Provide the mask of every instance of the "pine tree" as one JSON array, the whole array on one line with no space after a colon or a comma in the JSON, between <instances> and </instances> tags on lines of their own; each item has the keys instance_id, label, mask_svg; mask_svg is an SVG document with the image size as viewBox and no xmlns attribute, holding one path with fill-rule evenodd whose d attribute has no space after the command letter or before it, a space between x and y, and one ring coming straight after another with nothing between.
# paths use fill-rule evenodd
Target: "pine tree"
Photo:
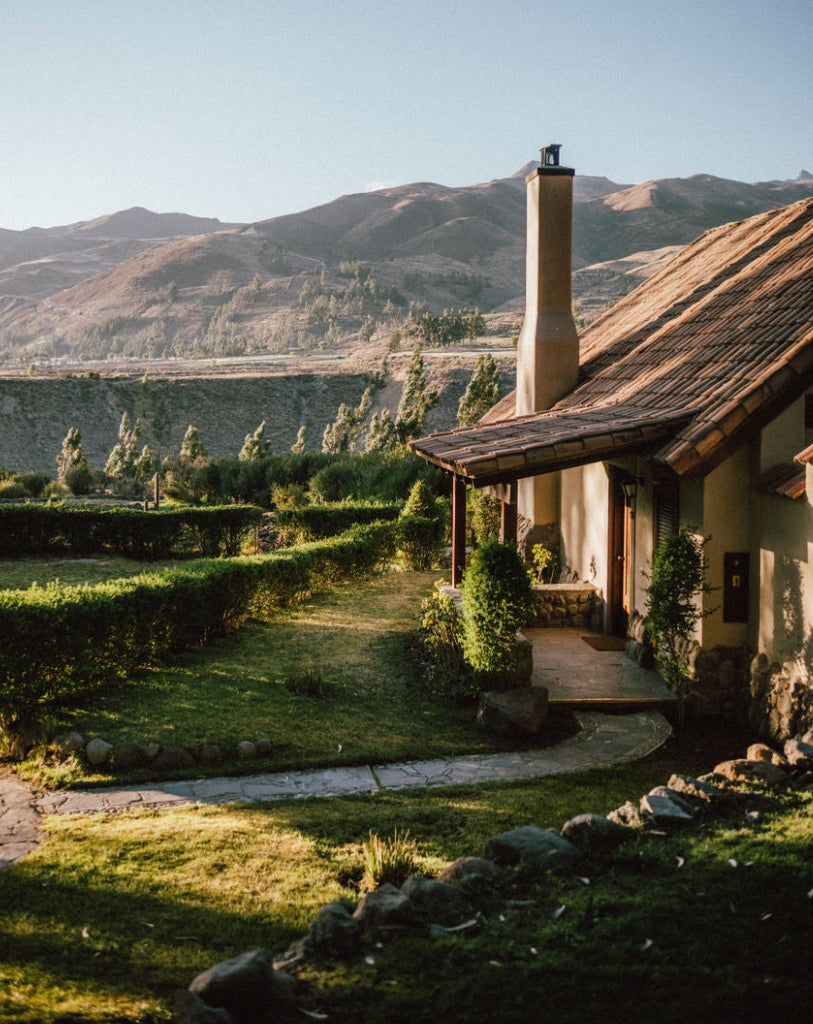
<instances>
[{"instance_id":1,"label":"pine tree","mask_svg":"<svg viewBox=\"0 0 813 1024\"><path fill-rule=\"evenodd\" d=\"M427 385L424 362L420 348L416 347L411 357L395 422L396 432L401 443L420 436L423 432L426 416L438 400L438 392Z\"/></svg>"},{"instance_id":2,"label":"pine tree","mask_svg":"<svg viewBox=\"0 0 813 1024\"><path fill-rule=\"evenodd\" d=\"M253 433L246 435L243 445L238 457L240 461L254 461L266 457L270 452L270 441L265 438L265 429L266 423L264 419Z\"/></svg>"},{"instance_id":3,"label":"pine tree","mask_svg":"<svg viewBox=\"0 0 813 1024\"><path fill-rule=\"evenodd\" d=\"M191 463L199 459L203 459L207 458L207 452L203 444L198 428L191 424L189 424L185 433L180 450L180 457L182 461Z\"/></svg>"},{"instance_id":4,"label":"pine tree","mask_svg":"<svg viewBox=\"0 0 813 1024\"><path fill-rule=\"evenodd\" d=\"M471 379L459 404L457 418L459 427L474 426L486 412L496 404L500 397L499 371L491 354L487 353L478 357L474 369Z\"/></svg>"},{"instance_id":5,"label":"pine tree","mask_svg":"<svg viewBox=\"0 0 813 1024\"><path fill-rule=\"evenodd\" d=\"M136 444L141 435L141 425L138 419L131 431L129 424L129 418L125 410L119 428L118 439L108 457L105 468L106 474L113 479L118 481L138 479Z\"/></svg>"},{"instance_id":6,"label":"pine tree","mask_svg":"<svg viewBox=\"0 0 813 1024\"><path fill-rule=\"evenodd\" d=\"M323 435L322 444L322 452L330 454L338 454L352 452L363 430L369 414L372 400L371 390L368 386L363 393L359 405L354 409L343 403L339 407L335 421L326 425Z\"/></svg>"},{"instance_id":7,"label":"pine tree","mask_svg":"<svg viewBox=\"0 0 813 1024\"><path fill-rule=\"evenodd\" d=\"M385 408L380 413L376 413L371 417L370 426L365 445L365 452L385 452L392 451L399 446L398 432L389 409Z\"/></svg>"},{"instance_id":8,"label":"pine tree","mask_svg":"<svg viewBox=\"0 0 813 1024\"><path fill-rule=\"evenodd\" d=\"M291 453L298 455L304 454L307 450L306 443L306 428L304 424L299 427L296 439L291 448Z\"/></svg>"},{"instance_id":9,"label":"pine tree","mask_svg":"<svg viewBox=\"0 0 813 1024\"><path fill-rule=\"evenodd\" d=\"M82 443L80 430L71 426L62 444L62 448L56 459L58 470L58 480L64 482L67 474L74 470L89 470L89 464Z\"/></svg>"}]
</instances>

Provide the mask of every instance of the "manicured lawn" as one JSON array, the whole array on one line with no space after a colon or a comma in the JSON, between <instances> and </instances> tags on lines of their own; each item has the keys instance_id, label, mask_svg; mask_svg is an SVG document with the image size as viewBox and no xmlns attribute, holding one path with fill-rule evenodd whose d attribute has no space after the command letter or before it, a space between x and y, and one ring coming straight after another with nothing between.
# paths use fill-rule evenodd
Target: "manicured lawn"
<instances>
[{"instance_id":1,"label":"manicured lawn","mask_svg":"<svg viewBox=\"0 0 813 1024\"><path fill-rule=\"evenodd\" d=\"M49 837L37 852L0 875L0 1021L24 1024L76 1021L169 1022L172 992L214 963L255 947L280 954L307 929L320 906L333 899L356 902L362 843L372 829L383 835L407 828L419 847L419 869L430 874L458 856L480 852L487 837L527 822L559 828L567 818L586 809L604 813L665 780L682 759L674 746L632 766L519 784L315 801L292 801L258 807L196 807L104 817L48 819ZM749 804L763 815L755 824L741 814L673 836L642 836L611 859L589 861L582 877L558 878L511 871L509 886L475 931L432 940L423 931L386 933L348 962L308 967L300 1006L338 1023L447 1020L460 1024L537 1020L540 1005L556 1006L556 1020L571 1024L595 1020L635 1022L754 1021L796 1017L813 994L806 964L813 939L810 893L813 888L813 810L810 793L768 801L756 796ZM717 746L711 759L729 751Z\"/></svg>"},{"instance_id":2,"label":"manicured lawn","mask_svg":"<svg viewBox=\"0 0 813 1024\"><path fill-rule=\"evenodd\" d=\"M17 559L0 559L0 590L25 589L35 583L41 586L57 581L70 586L94 583L159 570L176 563L167 560L159 562L137 561L113 555L102 555L87 558L55 557L29 557Z\"/></svg>"},{"instance_id":3,"label":"manicured lawn","mask_svg":"<svg viewBox=\"0 0 813 1024\"><path fill-rule=\"evenodd\" d=\"M49 723L52 736L76 729L87 739L97 735L114 744L124 741L184 746L210 741L231 752L224 762L187 769L186 775L246 772L246 762L237 762L233 752L239 740L271 739L272 756L253 763L255 770L277 770L434 757L512 748L518 744L485 735L476 725L473 705L447 707L431 697L419 682L415 635L422 598L430 593L437 573L394 573L338 587L261 623L251 623L227 637L63 711ZM111 775L90 771L74 762L44 765L32 760L21 766L21 773L50 785L110 782ZM143 771L126 775L128 781L150 777ZM551 739L556 739L556 723L551 724Z\"/></svg>"}]
</instances>

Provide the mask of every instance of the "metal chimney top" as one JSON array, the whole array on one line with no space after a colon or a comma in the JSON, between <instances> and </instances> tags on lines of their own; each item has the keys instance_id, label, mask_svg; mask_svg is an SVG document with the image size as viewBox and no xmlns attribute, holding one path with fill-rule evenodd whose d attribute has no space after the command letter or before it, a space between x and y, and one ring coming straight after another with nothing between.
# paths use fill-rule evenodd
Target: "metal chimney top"
<instances>
[{"instance_id":1,"label":"metal chimney top","mask_svg":"<svg viewBox=\"0 0 813 1024\"><path fill-rule=\"evenodd\" d=\"M539 175L562 176L573 176L575 173L574 169L566 167L560 165L559 158L559 152L561 148L561 144L549 144L541 149L541 165L526 178L526 182Z\"/></svg>"},{"instance_id":2,"label":"metal chimney top","mask_svg":"<svg viewBox=\"0 0 813 1024\"><path fill-rule=\"evenodd\" d=\"M541 149L541 164L545 167L559 167L559 152L561 148L561 144L551 144Z\"/></svg>"}]
</instances>

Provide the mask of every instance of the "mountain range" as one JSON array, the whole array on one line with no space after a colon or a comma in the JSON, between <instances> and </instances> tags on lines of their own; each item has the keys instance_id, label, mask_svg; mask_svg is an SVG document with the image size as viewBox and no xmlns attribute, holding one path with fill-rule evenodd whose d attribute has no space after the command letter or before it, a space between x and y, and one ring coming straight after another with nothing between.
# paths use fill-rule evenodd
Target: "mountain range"
<instances>
[{"instance_id":1,"label":"mountain range","mask_svg":"<svg viewBox=\"0 0 813 1024\"><path fill-rule=\"evenodd\" d=\"M409 313L479 307L492 333L516 333L521 318L524 293L525 176L537 165L533 161L509 177L464 187L417 183L341 197L311 209L250 224L232 224L184 214L157 214L139 207L64 227L0 230L0 362L12 369L36 361L185 358L323 350L351 350L376 343L391 347ZM704 174L625 185L600 177L574 177L574 293L582 320L590 320L706 229L808 197L813 191L813 176L804 170L797 179L747 184Z\"/></svg>"}]
</instances>

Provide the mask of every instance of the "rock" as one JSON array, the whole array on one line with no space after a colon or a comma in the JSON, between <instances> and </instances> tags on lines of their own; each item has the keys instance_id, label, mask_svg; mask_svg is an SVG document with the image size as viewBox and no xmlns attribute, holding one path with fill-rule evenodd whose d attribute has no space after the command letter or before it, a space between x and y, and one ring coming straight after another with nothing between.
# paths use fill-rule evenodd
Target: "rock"
<instances>
[{"instance_id":1,"label":"rock","mask_svg":"<svg viewBox=\"0 0 813 1024\"><path fill-rule=\"evenodd\" d=\"M548 690L544 687L525 687L501 691L488 691L480 694L477 716L477 721L480 726L500 735L516 735L526 737L537 735L546 721L548 714Z\"/></svg>"},{"instance_id":2,"label":"rock","mask_svg":"<svg viewBox=\"0 0 813 1024\"><path fill-rule=\"evenodd\" d=\"M273 746L271 740L265 737L258 740L256 744L257 752L257 757L269 757L273 752Z\"/></svg>"},{"instance_id":3,"label":"rock","mask_svg":"<svg viewBox=\"0 0 813 1024\"><path fill-rule=\"evenodd\" d=\"M414 924L414 910L408 897L395 886L390 883L384 883L363 897L353 915L354 919L366 926L400 926Z\"/></svg>"},{"instance_id":4,"label":"rock","mask_svg":"<svg viewBox=\"0 0 813 1024\"><path fill-rule=\"evenodd\" d=\"M132 742L125 742L116 746L111 755L111 765L114 770L119 771L130 771L143 765L146 761L146 756L143 748Z\"/></svg>"},{"instance_id":5,"label":"rock","mask_svg":"<svg viewBox=\"0 0 813 1024\"><path fill-rule=\"evenodd\" d=\"M151 763L153 768L160 769L171 769L191 766L195 764L194 759L190 753L183 748L177 747L165 747L153 758Z\"/></svg>"},{"instance_id":6,"label":"rock","mask_svg":"<svg viewBox=\"0 0 813 1024\"><path fill-rule=\"evenodd\" d=\"M649 792L649 796L663 797L669 799L680 807L688 814L694 815L694 808L690 800L683 796L678 792L667 786L655 786Z\"/></svg>"},{"instance_id":7,"label":"rock","mask_svg":"<svg viewBox=\"0 0 813 1024\"><path fill-rule=\"evenodd\" d=\"M733 805L735 801L730 793L719 789L710 782L689 776L673 774L668 781L668 789L687 799L699 801L712 805L723 807Z\"/></svg>"},{"instance_id":8,"label":"rock","mask_svg":"<svg viewBox=\"0 0 813 1024\"><path fill-rule=\"evenodd\" d=\"M238 758L243 759L252 759L257 757L257 745L251 741L243 740L238 743L236 750Z\"/></svg>"},{"instance_id":9,"label":"rock","mask_svg":"<svg viewBox=\"0 0 813 1024\"><path fill-rule=\"evenodd\" d=\"M106 764L110 758L114 748L111 744L99 738L94 738L88 742L85 748L85 752L88 762L93 766L102 766Z\"/></svg>"},{"instance_id":10,"label":"rock","mask_svg":"<svg viewBox=\"0 0 813 1024\"><path fill-rule=\"evenodd\" d=\"M743 759L734 759L719 764L714 768L713 773L733 781L759 781L774 786L787 783L788 777L780 767L769 762Z\"/></svg>"},{"instance_id":11,"label":"rock","mask_svg":"<svg viewBox=\"0 0 813 1024\"><path fill-rule=\"evenodd\" d=\"M204 1002L199 996L188 990L177 990L174 995L173 1002L173 1024L236 1024L235 1019L229 1011L221 1007L213 1007Z\"/></svg>"},{"instance_id":12,"label":"rock","mask_svg":"<svg viewBox=\"0 0 813 1024\"><path fill-rule=\"evenodd\" d=\"M786 741L783 748L785 756L788 762L796 768L800 768L804 770L809 770L813 769L813 744L797 739L792 738Z\"/></svg>"},{"instance_id":13,"label":"rock","mask_svg":"<svg viewBox=\"0 0 813 1024\"><path fill-rule=\"evenodd\" d=\"M519 827L491 838L485 843L484 856L501 865L510 865L525 862L541 870L548 870L561 873L574 869L579 859L579 852L570 842L554 830L541 828L535 825L528 825Z\"/></svg>"},{"instance_id":14,"label":"rock","mask_svg":"<svg viewBox=\"0 0 813 1024\"><path fill-rule=\"evenodd\" d=\"M608 820L630 828L643 828L646 823L639 806L628 800L625 804L611 812L607 816Z\"/></svg>"},{"instance_id":15,"label":"rock","mask_svg":"<svg viewBox=\"0 0 813 1024\"><path fill-rule=\"evenodd\" d=\"M606 817L591 813L584 813L569 819L561 828L561 835L581 851L590 854L614 849L629 838L632 834L630 828Z\"/></svg>"},{"instance_id":16,"label":"rock","mask_svg":"<svg viewBox=\"0 0 813 1024\"><path fill-rule=\"evenodd\" d=\"M412 875L401 888L401 892L409 898L416 917L427 924L433 923L448 927L456 925L473 915L474 908L462 888L451 883L423 877L418 875Z\"/></svg>"},{"instance_id":17,"label":"rock","mask_svg":"<svg viewBox=\"0 0 813 1024\"><path fill-rule=\"evenodd\" d=\"M657 794L647 794L640 800L640 808L643 815L651 817L657 825L681 825L691 822L693 816L668 796Z\"/></svg>"},{"instance_id":18,"label":"rock","mask_svg":"<svg viewBox=\"0 0 813 1024\"><path fill-rule=\"evenodd\" d=\"M776 765L783 766L788 765L785 758L766 744L762 743L754 743L749 746L746 755L746 760L759 761L765 761Z\"/></svg>"},{"instance_id":19,"label":"rock","mask_svg":"<svg viewBox=\"0 0 813 1024\"><path fill-rule=\"evenodd\" d=\"M239 1021L267 1020L273 1010L283 1009L292 1001L295 984L293 978L275 970L271 954L264 950L253 950L217 964L197 976L189 985L189 990L211 1007L224 1008Z\"/></svg>"},{"instance_id":20,"label":"rock","mask_svg":"<svg viewBox=\"0 0 813 1024\"><path fill-rule=\"evenodd\" d=\"M321 908L305 939L305 949L309 952L314 952L329 958L346 958L356 953L363 929L361 923L352 916L345 906L333 901Z\"/></svg>"},{"instance_id":21,"label":"rock","mask_svg":"<svg viewBox=\"0 0 813 1024\"><path fill-rule=\"evenodd\" d=\"M221 749L217 744L208 742L201 743L199 755L201 762L209 764L220 762L223 758L223 754Z\"/></svg>"},{"instance_id":22,"label":"rock","mask_svg":"<svg viewBox=\"0 0 813 1024\"><path fill-rule=\"evenodd\" d=\"M145 753L148 761L152 761L156 758L163 748L159 743L152 741L146 744Z\"/></svg>"},{"instance_id":23,"label":"rock","mask_svg":"<svg viewBox=\"0 0 813 1024\"><path fill-rule=\"evenodd\" d=\"M75 731L71 731L67 735L56 740L56 745L57 753L60 759L66 759L72 754L84 748L85 742L81 734Z\"/></svg>"},{"instance_id":24,"label":"rock","mask_svg":"<svg viewBox=\"0 0 813 1024\"><path fill-rule=\"evenodd\" d=\"M461 857L452 862L441 871L438 876L438 881L468 885L491 881L497 881L503 877L504 872L494 861L479 857Z\"/></svg>"}]
</instances>

